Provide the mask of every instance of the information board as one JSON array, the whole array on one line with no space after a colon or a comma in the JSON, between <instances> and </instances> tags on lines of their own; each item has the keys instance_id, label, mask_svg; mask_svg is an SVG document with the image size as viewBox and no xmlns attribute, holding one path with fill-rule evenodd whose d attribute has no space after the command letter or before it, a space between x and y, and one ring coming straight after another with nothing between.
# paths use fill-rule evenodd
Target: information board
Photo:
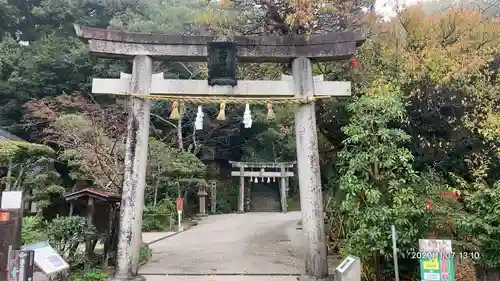
<instances>
[{"instance_id":1,"label":"information board","mask_svg":"<svg viewBox=\"0 0 500 281\"><path fill-rule=\"evenodd\" d=\"M455 281L454 264L454 256L453 256L451 240L429 239L419 239L419 250L418 257L420 261L421 281Z\"/></svg>"},{"instance_id":2,"label":"information board","mask_svg":"<svg viewBox=\"0 0 500 281\"><path fill-rule=\"evenodd\" d=\"M1 203L0 207L4 209L21 209L22 207L22 192L20 191L4 191L3 193L2 191Z\"/></svg>"},{"instance_id":3,"label":"information board","mask_svg":"<svg viewBox=\"0 0 500 281\"><path fill-rule=\"evenodd\" d=\"M39 243L25 245L21 248L24 250L33 250L35 253L35 263L45 274L49 275L70 268L66 261L52 248L48 242L41 242Z\"/></svg>"}]
</instances>

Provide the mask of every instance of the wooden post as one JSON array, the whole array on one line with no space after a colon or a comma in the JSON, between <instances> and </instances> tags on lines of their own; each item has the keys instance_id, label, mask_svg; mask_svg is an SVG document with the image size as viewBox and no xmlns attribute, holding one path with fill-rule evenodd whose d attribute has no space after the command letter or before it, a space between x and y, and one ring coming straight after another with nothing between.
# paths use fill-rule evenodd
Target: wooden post
<instances>
[{"instance_id":1,"label":"wooden post","mask_svg":"<svg viewBox=\"0 0 500 281\"><path fill-rule=\"evenodd\" d=\"M287 176L286 179L286 186L285 190L286 198L288 198L288 195L290 187L290 177Z\"/></svg>"},{"instance_id":2,"label":"wooden post","mask_svg":"<svg viewBox=\"0 0 500 281\"><path fill-rule=\"evenodd\" d=\"M139 256L142 239L141 231L143 210L148 149L149 127L151 101L145 99L131 98L131 109L129 116L127 127L127 132L125 160L125 170L120 209L120 219L118 237L117 263L116 264L114 280L145 280L143 277L137 276L139 264ZM149 94L150 92L152 77L152 59L147 56L142 55L134 57L133 68L129 91L133 93Z\"/></svg>"},{"instance_id":3,"label":"wooden post","mask_svg":"<svg viewBox=\"0 0 500 281\"><path fill-rule=\"evenodd\" d=\"M199 198L199 212L198 216L202 217L207 215L206 212L206 198L208 194L207 194L206 190L206 186L200 186L199 189L198 194L197 194Z\"/></svg>"},{"instance_id":4,"label":"wooden post","mask_svg":"<svg viewBox=\"0 0 500 281\"><path fill-rule=\"evenodd\" d=\"M212 214L216 214L217 210L216 206L217 204L217 199L216 195L217 195L216 181L214 180L210 182L211 186L211 212Z\"/></svg>"},{"instance_id":5,"label":"wooden post","mask_svg":"<svg viewBox=\"0 0 500 281\"><path fill-rule=\"evenodd\" d=\"M87 237L86 242L86 255L88 259L88 260L85 261L85 270L89 270L91 266L91 262L93 258L93 245L91 237ZM94 203L94 198L88 196L86 215L87 217L87 226L90 227L93 223Z\"/></svg>"},{"instance_id":6,"label":"wooden post","mask_svg":"<svg viewBox=\"0 0 500 281\"><path fill-rule=\"evenodd\" d=\"M112 244L113 237L112 237L115 218L115 212L116 214L115 207L115 203L110 203L112 204L108 204L108 223L106 231L106 235L105 240L103 252L103 267L106 268L108 267L109 257L110 251L112 248L111 244Z\"/></svg>"},{"instance_id":7,"label":"wooden post","mask_svg":"<svg viewBox=\"0 0 500 281\"><path fill-rule=\"evenodd\" d=\"M69 208L69 212L68 216L72 216L73 215L74 207L73 201L70 201L69 204L70 204Z\"/></svg>"},{"instance_id":8,"label":"wooden post","mask_svg":"<svg viewBox=\"0 0 500 281\"><path fill-rule=\"evenodd\" d=\"M244 179L244 167L240 167L240 180L239 193L239 197L238 212L240 213L244 213L245 194L244 190L245 186Z\"/></svg>"},{"instance_id":9,"label":"wooden post","mask_svg":"<svg viewBox=\"0 0 500 281\"><path fill-rule=\"evenodd\" d=\"M10 261L9 257L9 253L13 250L19 250L21 243L21 236L22 214L22 209L0 209L0 280L7 280L8 274L8 265Z\"/></svg>"},{"instance_id":10,"label":"wooden post","mask_svg":"<svg viewBox=\"0 0 500 281\"><path fill-rule=\"evenodd\" d=\"M374 258L375 280L376 281L383 281L383 274L381 265L380 260L380 255L378 250L375 250L373 253Z\"/></svg>"},{"instance_id":11,"label":"wooden post","mask_svg":"<svg viewBox=\"0 0 500 281\"><path fill-rule=\"evenodd\" d=\"M285 213L287 212L287 204L286 187L287 189L286 180L286 170L284 165L281 165L280 169L281 175L280 194L281 200L282 212Z\"/></svg>"},{"instance_id":12,"label":"wooden post","mask_svg":"<svg viewBox=\"0 0 500 281\"><path fill-rule=\"evenodd\" d=\"M324 219L322 195L320 176L317 134L317 128L315 114L315 107L314 103L297 105L295 116L297 157L299 187L300 191L300 199L302 219L302 225L306 243L306 256L305 267L307 277L318 278L324 278L328 276L327 254L324 227ZM314 95L314 87L311 60L305 57L298 57L292 61L292 69L295 92L296 97L308 97Z\"/></svg>"}]
</instances>

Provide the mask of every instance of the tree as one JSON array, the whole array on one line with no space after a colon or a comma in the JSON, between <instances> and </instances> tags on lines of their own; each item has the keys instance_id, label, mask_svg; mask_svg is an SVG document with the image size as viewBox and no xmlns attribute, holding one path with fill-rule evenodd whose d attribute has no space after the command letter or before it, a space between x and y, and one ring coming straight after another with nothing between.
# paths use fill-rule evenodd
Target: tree
<instances>
[{"instance_id":1,"label":"tree","mask_svg":"<svg viewBox=\"0 0 500 281\"><path fill-rule=\"evenodd\" d=\"M341 191L352 191L349 217L355 217L354 226L347 226L347 230L360 229L360 233L348 234L345 247L368 255L369 247L353 248L357 245L374 245L380 249L387 246L386 234L374 226L383 225L386 232L389 221L383 219L392 216L398 229L402 229L409 238L397 242L403 250L416 246L416 238L423 237L439 229L441 235L451 236L462 243L463 249L474 249L473 245L466 245L471 234L480 240L484 232L495 224L494 216L488 219L477 232L462 231L465 224L458 223L456 216L479 218L489 209L478 211L473 210L476 196L484 196L484 190L493 189L500 178L497 169L498 158L497 117L498 84L494 83L499 71L494 57L499 53L498 24L490 17L475 11L447 9L444 13L428 16L418 5L404 10L390 22L372 26L373 36L365 44L357 57L361 65L359 69L347 69L340 66L322 65L328 79L348 78L353 80L356 94L354 101L333 107L329 104L322 105L330 116L342 117L341 122L334 123L336 127L324 127L323 133L337 145L344 137L337 130L343 121L348 124L343 131L347 138L341 144L342 152L338 155L344 165L359 172L366 168L373 173L374 169L362 165L373 161L369 158L381 142L373 141L366 144L364 149L354 150L366 134L377 135L370 127L362 127L361 116L376 120L368 111L372 94L377 88L367 82L381 77L399 91L399 108L403 107L403 118L386 121L389 128L402 128L401 135L386 136L384 150L388 144L399 143L400 150L394 150L392 154L398 161L407 160L406 165L397 166L411 168L415 173L413 181L409 181L406 175L397 175L411 188L389 189L383 193L374 192L361 194L361 199L356 199L365 188L372 188L377 182L372 179L372 175L352 176L347 168L337 175ZM458 202L445 202L446 208L429 212L422 207L409 209L410 204L423 204L428 199L441 200L436 191L449 189L449 185L463 192ZM382 194L387 196L390 208L383 208L358 212L364 201L383 198ZM378 115L390 114L394 104L386 99L384 107L379 108ZM476 241L488 250L493 241ZM397 157L403 151L416 159ZM404 224L410 217L416 227ZM419 212L424 212L417 219L410 216ZM450 217L455 228L449 227ZM377 245L378 238L385 242ZM432 193L423 187L431 187Z\"/></svg>"},{"instance_id":2,"label":"tree","mask_svg":"<svg viewBox=\"0 0 500 281\"><path fill-rule=\"evenodd\" d=\"M25 195L25 200L36 203L38 213L42 212L43 208L48 206L54 196L60 195L65 192L65 188L61 186L60 176L54 169L55 151L48 146L20 141L10 141L2 140L0 143L0 163L7 168L6 174L0 180L6 191L22 191Z\"/></svg>"},{"instance_id":3,"label":"tree","mask_svg":"<svg viewBox=\"0 0 500 281\"><path fill-rule=\"evenodd\" d=\"M209 30L215 31L234 32L238 34L249 35L290 35L320 33L359 28L362 22L364 9L373 10L374 1L345 1L341 2L328 0L300 1L284 0L265 0L243 1L237 0L235 1L222 1L219 6L210 7L203 13L199 17L201 21L207 24Z\"/></svg>"},{"instance_id":4,"label":"tree","mask_svg":"<svg viewBox=\"0 0 500 281\"><path fill-rule=\"evenodd\" d=\"M469 238L464 248L467 251L480 253L480 258L474 257L476 263L487 267L496 266L500 263L500 256L498 250L498 244L500 240L500 233L498 227L500 220L499 204L500 200L500 182L496 182L491 188L485 188L475 191L467 196L465 203L469 211L468 215L462 216L457 215L455 218L460 232L460 236Z\"/></svg>"},{"instance_id":5,"label":"tree","mask_svg":"<svg viewBox=\"0 0 500 281\"><path fill-rule=\"evenodd\" d=\"M404 259L411 252L417 250L418 239L426 236L432 229L434 216L425 207L426 200L435 196L439 188L430 174L415 171L413 167L414 159L410 150L404 146L412 139L404 131L397 127L397 123L404 119L405 111L402 94L399 89L387 82L375 81L372 88L349 104L347 108L352 115L347 126L342 129L347 137L343 142L344 146L339 155L339 167L341 176L337 182L340 188L337 201L332 204L339 207L345 233L345 243L343 251L358 256L364 260L371 260L374 251L384 256L387 261L391 256L391 225L395 225L398 233L405 233L398 236L399 255Z\"/></svg>"}]
</instances>

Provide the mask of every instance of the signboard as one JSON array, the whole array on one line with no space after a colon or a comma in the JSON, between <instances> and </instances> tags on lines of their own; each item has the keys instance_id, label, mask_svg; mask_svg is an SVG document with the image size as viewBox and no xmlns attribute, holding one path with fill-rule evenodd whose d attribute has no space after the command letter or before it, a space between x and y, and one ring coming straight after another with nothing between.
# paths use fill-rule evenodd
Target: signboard
<instances>
[{"instance_id":1,"label":"signboard","mask_svg":"<svg viewBox=\"0 0 500 281\"><path fill-rule=\"evenodd\" d=\"M454 254L452 251L452 247L451 240L429 239L419 239L419 252L417 257L420 261L421 281L455 281L454 270Z\"/></svg>"},{"instance_id":2,"label":"signboard","mask_svg":"<svg viewBox=\"0 0 500 281\"><path fill-rule=\"evenodd\" d=\"M24 250L32 250L35 252L35 256L34 260L36 265L46 274L49 275L69 268L69 266L59 254L50 246L48 242L42 242L38 243L25 245L21 248Z\"/></svg>"},{"instance_id":3,"label":"signboard","mask_svg":"<svg viewBox=\"0 0 500 281\"><path fill-rule=\"evenodd\" d=\"M183 210L183 199L182 197L178 197L176 202L177 204L177 210L182 212Z\"/></svg>"},{"instance_id":4,"label":"signboard","mask_svg":"<svg viewBox=\"0 0 500 281\"><path fill-rule=\"evenodd\" d=\"M4 209L21 209L22 207L22 192L20 191L4 191L3 193L2 191L1 203L0 207Z\"/></svg>"}]
</instances>

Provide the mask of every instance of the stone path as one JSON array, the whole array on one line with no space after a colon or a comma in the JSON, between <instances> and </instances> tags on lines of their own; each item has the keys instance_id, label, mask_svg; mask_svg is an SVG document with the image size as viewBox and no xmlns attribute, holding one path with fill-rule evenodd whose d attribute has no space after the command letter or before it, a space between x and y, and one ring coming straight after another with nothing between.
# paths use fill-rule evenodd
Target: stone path
<instances>
[{"instance_id":1,"label":"stone path","mask_svg":"<svg viewBox=\"0 0 500 281\"><path fill-rule=\"evenodd\" d=\"M295 276L303 273L304 263L302 247L302 231L296 229L297 223L300 218L300 212L290 212L286 214L278 213L254 213L217 215L204 218L198 225L187 231L149 245L153 252L152 260L140 269L140 274L146 277L148 281L164 280L221 281L281 281L297 280ZM251 276L241 276L247 274Z\"/></svg>"}]
</instances>

